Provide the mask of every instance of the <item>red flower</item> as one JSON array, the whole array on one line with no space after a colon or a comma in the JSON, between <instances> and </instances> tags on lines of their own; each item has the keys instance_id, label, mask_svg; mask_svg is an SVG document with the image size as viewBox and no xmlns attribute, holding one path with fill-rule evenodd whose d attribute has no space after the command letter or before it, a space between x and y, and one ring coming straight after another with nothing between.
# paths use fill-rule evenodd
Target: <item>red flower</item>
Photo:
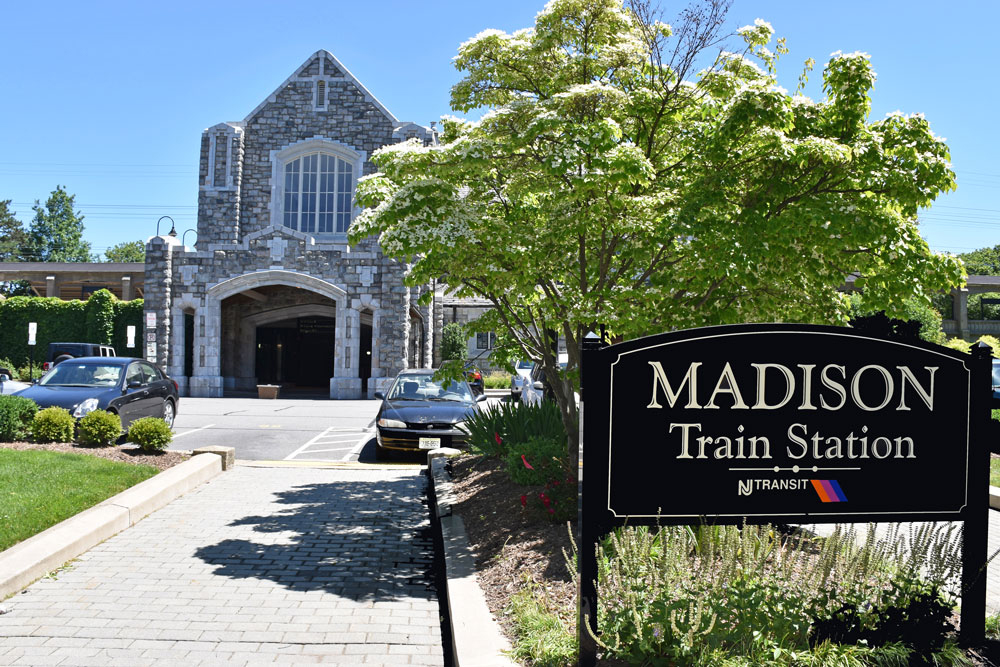
<instances>
[{"instance_id":1,"label":"red flower","mask_svg":"<svg viewBox=\"0 0 1000 667\"><path fill-rule=\"evenodd\" d=\"M554 510L551 508L549 508L547 513L554 514Z\"/></svg>"},{"instance_id":2,"label":"red flower","mask_svg":"<svg viewBox=\"0 0 1000 667\"><path fill-rule=\"evenodd\" d=\"M547 507L548 508L550 504L550 499L543 493L539 493L539 496L546 508Z\"/></svg>"},{"instance_id":3,"label":"red flower","mask_svg":"<svg viewBox=\"0 0 1000 667\"><path fill-rule=\"evenodd\" d=\"M500 445L502 444L502 440L498 433L496 431L495 433L495 440L498 445Z\"/></svg>"},{"instance_id":4,"label":"red flower","mask_svg":"<svg viewBox=\"0 0 1000 667\"><path fill-rule=\"evenodd\" d=\"M526 499L526 495L521 495L520 499L522 506L522 507L526 507L527 502Z\"/></svg>"},{"instance_id":5,"label":"red flower","mask_svg":"<svg viewBox=\"0 0 1000 667\"><path fill-rule=\"evenodd\" d=\"M526 459L525 455L523 454L522 453L521 457L525 467L528 469L534 470L534 469Z\"/></svg>"}]
</instances>

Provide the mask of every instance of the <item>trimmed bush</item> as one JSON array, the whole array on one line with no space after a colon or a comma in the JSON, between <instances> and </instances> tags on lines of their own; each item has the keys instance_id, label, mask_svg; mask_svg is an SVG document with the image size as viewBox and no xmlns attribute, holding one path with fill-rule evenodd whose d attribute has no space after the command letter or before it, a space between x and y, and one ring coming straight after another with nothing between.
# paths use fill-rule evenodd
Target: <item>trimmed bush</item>
<instances>
[{"instance_id":1,"label":"trimmed bush","mask_svg":"<svg viewBox=\"0 0 1000 667\"><path fill-rule=\"evenodd\" d=\"M75 420L66 409L53 406L37 412L31 424L31 433L34 440L39 443L58 442L73 442Z\"/></svg>"},{"instance_id":2,"label":"trimmed bush","mask_svg":"<svg viewBox=\"0 0 1000 667\"><path fill-rule=\"evenodd\" d=\"M24 440L29 436L32 422L38 410L37 404L30 399L24 397L8 395L0 395L0 441L9 442Z\"/></svg>"},{"instance_id":3,"label":"trimmed bush","mask_svg":"<svg viewBox=\"0 0 1000 667\"><path fill-rule=\"evenodd\" d=\"M172 441L172 432L163 419L154 417L143 417L132 423L129 429L128 434L130 441L140 446L142 450L148 452L161 451Z\"/></svg>"},{"instance_id":4,"label":"trimmed bush","mask_svg":"<svg viewBox=\"0 0 1000 667\"><path fill-rule=\"evenodd\" d=\"M78 440L81 444L89 446L106 446L113 445L122 434L121 418L117 415L103 410L95 410L82 417L78 425Z\"/></svg>"}]
</instances>

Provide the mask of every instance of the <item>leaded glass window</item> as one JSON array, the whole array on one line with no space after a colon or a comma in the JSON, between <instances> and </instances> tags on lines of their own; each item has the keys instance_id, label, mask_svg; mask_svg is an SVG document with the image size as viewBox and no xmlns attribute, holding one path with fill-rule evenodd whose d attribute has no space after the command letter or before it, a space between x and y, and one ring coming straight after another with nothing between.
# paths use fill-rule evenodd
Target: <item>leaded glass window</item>
<instances>
[{"instance_id":1,"label":"leaded glass window","mask_svg":"<svg viewBox=\"0 0 1000 667\"><path fill-rule=\"evenodd\" d=\"M318 152L301 156L284 165L284 190L283 225L307 233L345 233L352 220L353 168L350 163L333 155Z\"/></svg>"}]
</instances>

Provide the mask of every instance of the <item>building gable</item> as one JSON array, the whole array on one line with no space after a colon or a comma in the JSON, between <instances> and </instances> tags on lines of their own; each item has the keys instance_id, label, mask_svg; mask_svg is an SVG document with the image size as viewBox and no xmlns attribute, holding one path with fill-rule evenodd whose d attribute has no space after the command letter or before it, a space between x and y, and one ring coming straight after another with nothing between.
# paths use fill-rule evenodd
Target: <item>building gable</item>
<instances>
[{"instance_id":1,"label":"building gable","mask_svg":"<svg viewBox=\"0 0 1000 667\"><path fill-rule=\"evenodd\" d=\"M269 104L276 102L280 93L289 86L306 81L316 84L321 81L330 86L341 84L346 84L355 89L387 119L394 125L399 123L398 119L331 53L325 50L320 50L313 54L290 76L266 98L244 119L244 123L248 123Z\"/></svg>"}]
</instances>

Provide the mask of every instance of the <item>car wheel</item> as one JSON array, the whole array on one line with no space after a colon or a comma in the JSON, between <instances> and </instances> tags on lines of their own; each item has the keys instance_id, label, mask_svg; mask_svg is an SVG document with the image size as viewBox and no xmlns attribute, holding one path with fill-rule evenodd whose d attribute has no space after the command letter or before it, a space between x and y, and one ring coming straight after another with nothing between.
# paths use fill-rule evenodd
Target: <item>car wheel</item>
<instances>
[{"instance_id":1,"label":"car wheel","mask_svg":"<svg viewBox=\"0 0 1000 667\"><path fill-rule=\"evenodd\" d=\"M166 400L163 405L162 416L168 427L172 429L175 416L175 410L173 402L170 400Z\"/></svg>"}]
</instances>

